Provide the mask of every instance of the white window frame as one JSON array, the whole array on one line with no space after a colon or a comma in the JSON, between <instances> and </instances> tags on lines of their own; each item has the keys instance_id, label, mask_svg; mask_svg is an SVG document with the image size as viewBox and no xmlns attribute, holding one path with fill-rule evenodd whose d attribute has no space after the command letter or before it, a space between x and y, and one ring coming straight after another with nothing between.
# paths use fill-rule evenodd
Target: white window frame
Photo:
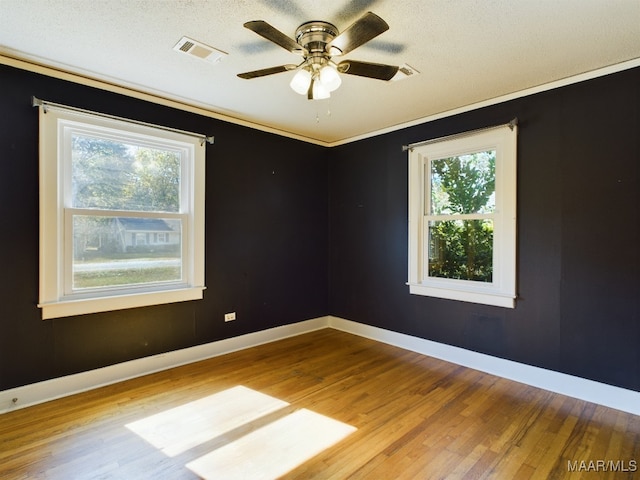
<instances>
[{"instance_id":1,"label":"white window frame","mask_svg":"<svg viewBox=\"0 0 640 480\"><path fill-rule=\"evenodd\" d=\"M47 105L39 109L40 133L39 137L40 213L39 306L42 310L42 318L46 319L199 299L203 298L204 282L204 241L205 147L199 137L88 113L74 111ZM70 292L69 281L72 265L72 241L64 241L73 238L70 218L75 214L151 217L159 215L146 212L124 212L71 208L71 136L72 132L88 132L125 142L132 141L140 145L158 146L179 151L181 155L181 211L173 214L162 213L163 217L181 218L183 224L182 241L182 280L166 284L149 284L142 286L120 287L80 293Z\"/></svg>"},{"instance_id":2,"label":"white window frame","mask_svg":"<svg viewBox=\"0 0 640 480\"><path fill-rule=\"evenodd\" d=\"M409 199L408 284L411 294L422 295L509 308L515 308L516 292L516 238L517 226L516 211L517 177L517 125L509 124L416 144L409 147ZM428 226L430 207L430 162L435 160L496 149L495 184L495 212L492 218L494 222L493 267L492 282L487 282L431 277L428 271ZM457 215L448 215L453 221Z\"/></svg>"}]
</instances>

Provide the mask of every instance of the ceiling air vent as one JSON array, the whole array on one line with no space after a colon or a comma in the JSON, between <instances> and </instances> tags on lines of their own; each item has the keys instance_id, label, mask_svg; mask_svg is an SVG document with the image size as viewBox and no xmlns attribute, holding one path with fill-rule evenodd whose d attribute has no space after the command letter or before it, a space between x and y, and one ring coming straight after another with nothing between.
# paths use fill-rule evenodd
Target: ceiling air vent
<instances>
[{"instance_id":1,"label":"ceiling air vent","mask_svg":"<svg viewBox=\"0 0 640 480\"><path fill-rule=\"evenodd\" d=\"M220 62L227 53L187 37L182 37L182 39L175 45L173 49L214 64Z\"/></svg>"},{"instance_id":2,"label":"ceiling air vent","mask_svg":"<svg viewBox=\"0 0 640 480\"><path fill-rule=\"evenodd\" d=\"M399 67L398 71L395 76L390 81L395 81L402 80L411 76L419 74L420 72L416 70L416 69L405 63Z\"/></svg>"}]
</instances>

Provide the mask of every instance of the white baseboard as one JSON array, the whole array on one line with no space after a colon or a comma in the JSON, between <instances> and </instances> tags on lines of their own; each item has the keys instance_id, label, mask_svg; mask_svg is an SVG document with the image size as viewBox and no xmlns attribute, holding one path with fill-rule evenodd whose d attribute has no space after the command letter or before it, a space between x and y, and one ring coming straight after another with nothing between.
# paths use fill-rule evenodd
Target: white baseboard
<instances>
[{"instance_id":1,"label":"white baseboard","mask_svg":"<svg viewBox=\"0 0 640 480\"><path fill-rule=\"evenodd\" d=\"M0 391L0 414L13 410L37 404L111 384L225 354L281 339L328 327L328 317L318 318L256 332L210 343L138 359L84 372L35 383L7 390Z\"/></svg>"},{"instance_id":2,"label":"white baseboard","mask_svg":"<svg viewBox=\"0 0 640 480\"><path fill-rule=\"evenodd\" d=\"M222 355L247 348L324 328L332 328L371 339L529 385L630 413L640 416L640 392L625 389L553 371L527 365L439 343L405 334L398 333L332 316L327 316L239 336L211 343L134 360L98 369L27 385L0 392L0 414L55 399L133 378Z\"/></svg>"},{"instance_id":3,"label":"white baseboard","mask_svg":"<svg viewBox=\"0 0 640 480\"><path fill-rule=\"evenodd\" d=\"M495 357L435 342L428 340L330 316L329 321L330 327L429 356L543 389L627 412L640 416L640 392L617 387L570 375Z\"/></svg>"}]
</instances>

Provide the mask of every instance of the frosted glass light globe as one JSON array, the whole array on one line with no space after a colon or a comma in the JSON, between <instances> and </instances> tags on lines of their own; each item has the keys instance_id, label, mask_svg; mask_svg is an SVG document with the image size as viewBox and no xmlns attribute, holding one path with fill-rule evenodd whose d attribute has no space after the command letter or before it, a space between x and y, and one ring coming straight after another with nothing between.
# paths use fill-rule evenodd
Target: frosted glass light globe
<instances>
[{"instance_id":1,"label":"frosted glass light globe","mask_svg":"<svg viewBox=\"0 0 640 480\"><path fill-rule=\"evenodd\" d=\"M335 91L341 84L341 78L336 69L329 65L325 65L319 72L319 77L320 81L325 88L330 92Z\"/></svg>"},{"instance_id":2,"label":"frosted glass light globe","mask_svg":"<svg viewBox=\"0 0 640 480\"><path fill-rule=\"evenodd\" d=\"M300 69L295 75L292 79L290 83L290 87L297 93L303 95L307 94L309 87L311 83L311 73L305 69Z\"/></svg>"},{"instance_id":3,"label":"frosted glass light globe","mask_svg":"<svg viewBox=\"0 0 640 480\"><path fill-rule=\"evenodd\" d=\"M328 89L323 85L321 81L313 81L312 90L312 95L314 100L330 98L330 93Z\"/></svg>"}]
</instances>

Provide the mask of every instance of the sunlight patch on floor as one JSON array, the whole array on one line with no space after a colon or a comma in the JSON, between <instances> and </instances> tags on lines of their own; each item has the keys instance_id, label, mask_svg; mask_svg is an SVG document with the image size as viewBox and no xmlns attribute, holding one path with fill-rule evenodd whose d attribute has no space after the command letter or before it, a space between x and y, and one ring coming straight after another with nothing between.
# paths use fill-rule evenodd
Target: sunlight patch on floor
<instances>
[{"instance_id":1,"label":"sunlight patch on floor","mask_svg":"<svg viewBox=\"0 0 640 480\"><path fill-rule=\"evenodd\" d=\"M301 409L252 432L187 464L187 468L205 479L275 479L295 468L354 432L357 428L305 409Z\"/></svg>"},{"instance_id":2,"label":"sunlight patch on floor","mask_svg":"<svg viewBox=\"0 0 640 480\"><path fill-rule=\"evenodd\" d=\"M181 456L187 468L204 479L276 479L347 437L357 429L349 425L306 409L295 410L286 402L243 386L237 386L150 416L126 425L126 427L169 457Z\"/></svg>"},{"instance_id":3,"label":"sunlight patch on floor","mask_svg":"<svg viewBox=\"0 0 640 480\"><path fill-rule=\"evenodd\" d=\"M185 404L126 425L127 428L135 433L170 457L175 456L264 416L288 406L288 403L242 386L237 386Z\"/></svg>"}]
</instances>

